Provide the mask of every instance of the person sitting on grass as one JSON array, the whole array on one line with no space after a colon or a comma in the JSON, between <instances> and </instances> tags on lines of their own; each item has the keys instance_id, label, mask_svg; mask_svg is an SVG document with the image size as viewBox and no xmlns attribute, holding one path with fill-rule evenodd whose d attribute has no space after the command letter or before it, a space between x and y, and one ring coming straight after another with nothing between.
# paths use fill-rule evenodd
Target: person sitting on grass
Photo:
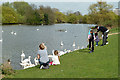
<instances>
[{"instance_id":1,"label":"person sitting on grass","mask_svg":"<svg viewBox=\"0 0 120 80\"><path fill-rule=\"evenodd\" d=\"M47 52L47 47L43 44L45 43L43 43L39 45L39 48L37 56L39 61L40 67L40 69L48 69L49 67L49 61L50 63Z\"/></svg>"},{"instance_id":2,"label":"person sitting on grass","mask_svg":"<svg viewBox=\"0 0 120 80\"><path fill-rule=\"evenodd\" d=\"M57 50L54 51L53 59L52 57L53 63L51 64L56 65L60 64L60 57Z\"/></svg>"},{"instance_id":3,"label":"person sitting on grass","mask_svg":"<svg viewBox=\"0 0 120 80\"><path fill-rule=\"evenodd\" d=\"M95 34L95 38L96 46L98 46L99 39L97 31Z\"/></svg>"},{"instance_id":4,"label":"person sitting on grass","mask_svg":"<svg viewBox=\"0 0 120 80\"><path fill-rule=\"evenodd\" d=\"M93 30L91 30L90 33L91 35L89 41L89 45L91 48L91 42L92 44L92 49L89 50L92 50L88 53L90 53L94 52L94 39Z\"/></svg>"}]
</instances>

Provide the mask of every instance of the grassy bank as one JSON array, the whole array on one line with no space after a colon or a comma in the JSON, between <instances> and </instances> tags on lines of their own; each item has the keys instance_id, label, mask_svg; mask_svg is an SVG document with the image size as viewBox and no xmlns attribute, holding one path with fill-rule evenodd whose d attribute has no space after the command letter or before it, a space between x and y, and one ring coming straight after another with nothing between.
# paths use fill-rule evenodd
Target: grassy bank
<instances>
[{"instance_id":1,"label":"grassy bank","mask_svg":"<svg viewBox=\"0 0 120 80\"><path fill-rule=\"evenodd\" d=\"M87 49L79 50L66 54L65 55L61 57L61 64L56 66L50 66L50 69L46 70L41 70L40 71L39 66L33 67L35 68L31 68L24 70L16 70L16 74L9 76L11 78L117 78L118 76L118 35L113 35L109 36L109 44L101 47L102 46L95 47L95 52L91 53L87 53L90 51ZM99 44L101 44L100 42Z\"/></svg>"}]
</instances>

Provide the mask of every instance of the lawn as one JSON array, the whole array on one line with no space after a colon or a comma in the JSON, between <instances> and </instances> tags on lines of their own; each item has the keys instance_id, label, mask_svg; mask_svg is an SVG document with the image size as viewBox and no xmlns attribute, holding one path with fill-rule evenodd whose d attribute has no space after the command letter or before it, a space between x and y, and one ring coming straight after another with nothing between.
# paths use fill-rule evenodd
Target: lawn
<instances>
[{"instance_id":1,"label":"lawn","mask_svg":"<svg viewBox=\"0 0 120 80\"><path fill-rule=\"evenodd\" d=\"M39 66L33 67L35 68L31 68L24 70L16 70L16 73L14 75L8 76L11 78L117 78L118 76L118 35L112 35L110 36L109 37L109 44L104 46L99 46L95 47L95 51L92 53L87 53L90 51L87 48L82 50L78 50L64 55L65 56L61 56L60 60L61 64L56 66L50 66L50 69L46 70L41 70L40 71ZM100 42L99 44L101 44Z\"/></svg>"}]
</instances>

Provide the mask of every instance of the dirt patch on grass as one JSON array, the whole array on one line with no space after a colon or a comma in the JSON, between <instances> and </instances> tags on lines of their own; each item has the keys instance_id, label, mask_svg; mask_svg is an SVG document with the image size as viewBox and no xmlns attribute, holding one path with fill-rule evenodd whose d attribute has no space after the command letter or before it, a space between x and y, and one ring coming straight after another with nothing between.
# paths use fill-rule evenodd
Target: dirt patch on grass
<instances>
[{"instance_id":1,"label":"dirt patch on grass","mask_svg":"<svg viewBox=\"0 0 120 80\"><path fill-rule=\"evenodd\" d=\"M112 33L108 34L108 36L111 35L120 34L120 32L116 33Z\"/></svg>"}]
</instances>

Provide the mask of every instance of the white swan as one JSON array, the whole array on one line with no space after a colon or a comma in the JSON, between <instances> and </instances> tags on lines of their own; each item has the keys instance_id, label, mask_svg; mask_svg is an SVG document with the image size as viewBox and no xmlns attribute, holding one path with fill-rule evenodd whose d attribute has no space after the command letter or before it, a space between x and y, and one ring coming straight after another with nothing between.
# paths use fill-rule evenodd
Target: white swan
<instances>
[{"instance_id":1,"label":"white swan","mask_svg":"<svg viewBox=\"0 0 120 80\"><path fill-rule=\"evenodd\" d=\"M0 43L1 42L4 40L0 39Z\"/></svg>"},{"instance_id":2,"label":"white swan","mask_svg":"<svg viewBox=\"0 0 120 80\"><path fill-rule=\"evenodd\" d=\"M84 46L82 46L81 49L84 49Z\"/></svg>"},{"instance_id":3,"label":"white swan","mask_svg":"<svg viewBox=\"0 0 120 80\"><path fill-rule=\"evenodd\" d=\"M28 57L28 58L22 61L22 63L27 63L31 64L31 60L30 62L31 56Z\"/></svg>"},{"instance_id":4,"label":"white swan","mask_svg":"<svg viewBox=\"0 0 120 80\"><path fill-rule=\"evenodd\" d=\"M2 32L4 32L3 29Z\"/></svg>"},{"instance_id":5,"label":"white swan","mask_svg":"<svg viewBox=\"0 0 120 80\"><path fill-rule=\"evenodd\" d=\"M14 35L17 35L16 31L15 33L14 31Z\"/></svg>"},{"instance_id":6,"label":"white swan","mask_svg":"<svg viewBox=\"0 0 120 80\"><path fill-rule=\"evenodd\" d=\"M75 42L73 42L73 46L75 46Z\"/></svg>"},{"instance_id":7,"label":"white swan","mask_svg":"<svg viewBox=\"0 0 120 80\"><path fill-rule=\"evenodd\" d=\"M21 59L21 63L25 57L24 51L22 50Z\"/></svg>"},{"instance_id":8,"label":"white swan","mask_svg":"<svg viewBox=\"0 0 120 80\"><path fill-rule=\"evenodd\" d=\"M67 31L68 30L64 31L67 32Z\"/></svg>"},{"instance_id":9,"label":"white swan","mask_svg":"<svg viewBox=\"0 0 120 80\"><path fill-rule=\"evenodd\" d=\"M37 31L39 30L38 28Z\"/></svg>"},{"instance_id":10,"label":"white swan","mask_svg":"<svg viewBox=\"0 0 120 80\"><path fill-rule=\"evenodd\" d=\"M14 34L13 30L12 32L11 30L11 34Z\"/></svg>"},{"instance_id":11,"label":"white swan","mask_svg":"<svg viewBox=\"0 0 120 80\"><path fill-rule=\"evenodd\" d=\"M63 46L63 43L62 40L60 45Z\"/></svg>"},{"instance_id":12,"label":"white swan","mask_svg":"<svg viewBox=\"0 0 120 80\"><path fill-rule=\"evenodd\" d=\"M38 59L37 58L36 56L34 59L35 65L38 65L39 63Z\"/></svg>"}]
</instances>

